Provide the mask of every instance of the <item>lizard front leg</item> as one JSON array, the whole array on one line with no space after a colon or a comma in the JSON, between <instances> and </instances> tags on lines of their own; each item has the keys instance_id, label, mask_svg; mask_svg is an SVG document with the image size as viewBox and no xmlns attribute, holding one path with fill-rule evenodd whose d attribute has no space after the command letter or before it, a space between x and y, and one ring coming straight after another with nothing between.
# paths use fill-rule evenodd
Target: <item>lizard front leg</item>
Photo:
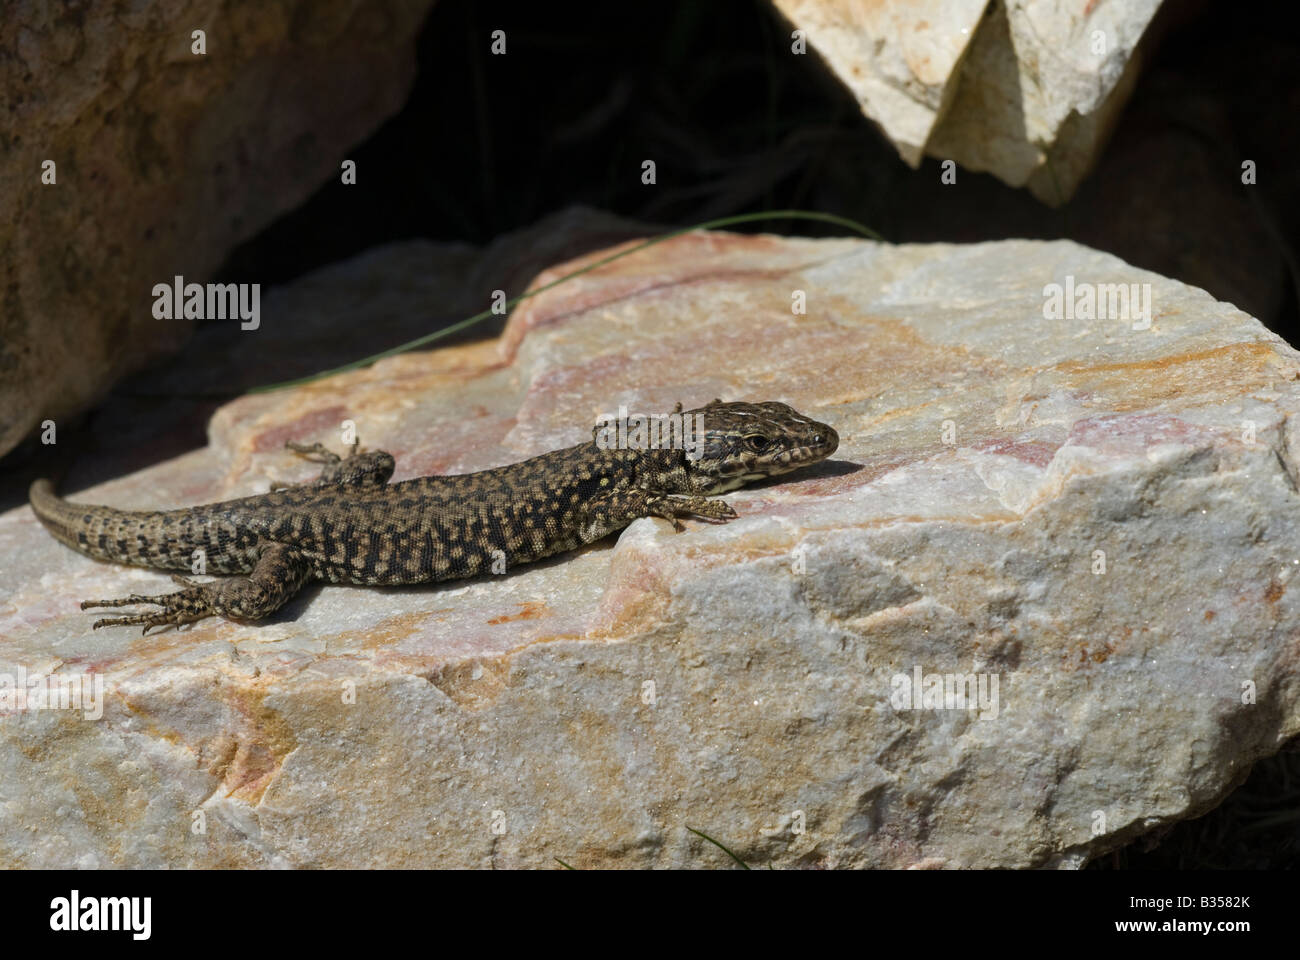
<instances>
[{"instance_id":1,"label":"lizard front leg","mask_svg":"<svg viewBox=\"0 0 1300 960\"><path fill-rule=\"evenodd\" d=\"M273 543L262 548L254 568L249 575L208 583L199 583L186 577L172 576L186 588L173 593L154 596L133 595L115 600L82 602L81 608L114 607L152 603L162 608L156 611L101 619L94 623L92 629L108 626L144 625L144 634L153 626L178 625L217 615L236 620L260 620L278 609L294 596L310 576L310 567L297 553L285 545Z\"/></svg>"},{"instance_id":2,"label":"lizard front leg","mask_svg":"<svg viewBox=\"0 0 1300 960\"><path fill-rule=\"evenodd\" d=\"M286 447L309 460L324 465L317 480L301 484L273 483L270 489L275 490L296 487L318 487L336 484L379 487L389 483L395 468L395 461L391 454L381 450L361 454L359 442L348 448L347 456L343 458L318 443L308 445L287 441Z\"/></svg>"},{"instance_id":3,"label":"lizard front leg","mask_svg":"<svg viewBox=\"0 0 1300 960\"><path fill-rule=\"evenodd\" d=\"M667 519L672 523L675 530L679 532L685 529L679 518L683 516L692 516L718 522L725 522L738 517L735 511L726 501L697 496L684 496L661 494L651 494L647 500L647 515Z\"/></svg>"},{"instance_id":4,"label":"lizard front leg","mask_svg":"<svg viewBox=\"0 0 1300 960\"><path fill-rule=\"evenodd\" d=\"M685 516L693 516L722 523L738 516L725 501L696 496L682 496L654 493L635 488L608 492L587 502L577 518L582 542L590 543L643 517L656 517L670 520L678 533L685 529L679 518Z\"/></svg>"}]
</instances>

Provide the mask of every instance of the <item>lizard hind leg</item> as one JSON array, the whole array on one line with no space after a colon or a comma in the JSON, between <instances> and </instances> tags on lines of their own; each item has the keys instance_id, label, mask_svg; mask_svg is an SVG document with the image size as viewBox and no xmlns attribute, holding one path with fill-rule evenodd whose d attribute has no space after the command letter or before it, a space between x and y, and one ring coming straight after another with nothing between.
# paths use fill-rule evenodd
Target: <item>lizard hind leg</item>
<instances>
[{"instance_id":1,"label":"lizard hind leg","mask_svg":"<svg viewBox=\"0 0 1300 960\"><path fill-rule=\"evenodd\" d=\"M359 442L348 449L348 454L344 459L318 443L308 445L287 441L285 447L314 462L322 464L322 472L316 480L301 484L278 483L272 486L272 490L296 487L319 487L338 484L374 487L382 487L390 480L395 468L395 461L391 454L380 450L361 454Z\"/></svg>"},{"instance_id":2,"label":"lizard hind leg","mask_svg":"<svg viewBox=\"0 0 1300 960\"><path fill-rule=\"evenodd\" d=\"M81 609L148 604L159 606L159 610L100 619L91 627L143 625L145 634L154 626L179 625L218 615L235 620L253 621L265 618L290 600L310 577L310 566L290 547L273 543L263 547L252 571L247 575L206 583L199 583L186 577L174 576L174 580L186 588L173 593L155 596L134 595L116 600L82 602Z\"/></svg>"}]
</instances>

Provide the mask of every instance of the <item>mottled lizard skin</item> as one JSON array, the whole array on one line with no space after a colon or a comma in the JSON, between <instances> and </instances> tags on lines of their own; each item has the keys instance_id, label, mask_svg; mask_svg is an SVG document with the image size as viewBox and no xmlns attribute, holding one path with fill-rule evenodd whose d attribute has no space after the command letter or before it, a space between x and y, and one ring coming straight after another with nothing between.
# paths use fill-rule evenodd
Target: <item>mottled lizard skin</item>
<instances>
[{"instance_id":1,"label":"mottled lizard skin","mask_svg":"<svg viewBox=\"0 0 1300 960\"><path fill-rule=\"evenodd\" d=\"M84 602L81 608L155 604L159 610L97 620L93 627L182 624L217 615L244 622L264 618L286 603L309 580L384 586L445 581L496 572L591 543L643 517L664 517L681 531L680 516L723 522L737 516L727 503L707 496L824 459L839 446L836 432L780 403L724 403L716 400L685 415L703 414L704 436L697 460L681 449L604 449L593 440L502 467L463 475L425 477L389 484L395 461L387 452L357 453L343 459L319 446L287 445L326 464L319 480L253 497L168 511L127 511L68 502L56 496L49 481L37 480L29 490L32 509L57 540L93 558L160 569L191 571L196 551L202 551L206 573L229 575L228 579L201 583L182 576L178 593Z\"/></svg>"}]
</instances>

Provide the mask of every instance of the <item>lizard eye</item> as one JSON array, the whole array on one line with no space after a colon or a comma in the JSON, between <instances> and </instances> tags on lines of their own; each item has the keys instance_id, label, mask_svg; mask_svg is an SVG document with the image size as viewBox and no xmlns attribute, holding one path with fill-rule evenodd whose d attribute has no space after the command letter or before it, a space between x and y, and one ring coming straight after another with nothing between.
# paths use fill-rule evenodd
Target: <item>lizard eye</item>
<instances>
[{"instance_id":1,"label":"lizard eye","mask_svg":"<svg viewBox=\"0 0 1300 960\"><path fill-rule=\"evenodd\" d=\"M760 434L753 434L745 437L745 442L750 449L756 452L761 452L767 449L770 443L768 438Z\"/></svg>"}]
</instances>

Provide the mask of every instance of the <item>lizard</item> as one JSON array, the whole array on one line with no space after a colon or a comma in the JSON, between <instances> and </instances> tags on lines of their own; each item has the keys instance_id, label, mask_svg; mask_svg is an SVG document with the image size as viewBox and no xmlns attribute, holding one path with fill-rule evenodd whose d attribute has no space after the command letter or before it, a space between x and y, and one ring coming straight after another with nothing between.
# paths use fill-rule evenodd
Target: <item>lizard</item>
<instances>
[{"instance_id":1,"label":"lizard","mask_svg":"<svg viewBox=\"0 0 1300 960\"><path fill-rule=\"evenodd\" d=\"M723 523L738 516L729 504L711 496L824 459L836 450L840 439L831 426L809 419L781 402L712 402L683 415L703 414L704 433L695 457L682 448L614 447L591 440L504 466L466 474L420 477L389 484L396 462L387 451L364 452L354 443L344 458L320 444L286 443L291 450L324 466L315 482L274 485L269 493L211 504L161 511L133 511L69 502L57 496L49 480L37 479L28 491L31 508L52 535L63 544L96 559L163 570L191 570L196 551L202 551L206 573L226 575L227 579L203 582L173 574L183 589L167 594L82 602L81 609L147 605L160 609L98 619L91 628L142 625L144 634L154 627L177 626L216 616L239 622L261 620L280 608L310 581L377 586L429 583L473 577L492 569L526 563L593 543L643 517L664 518L680 533L682 516Z\"/></svg>"}]
</instances>

